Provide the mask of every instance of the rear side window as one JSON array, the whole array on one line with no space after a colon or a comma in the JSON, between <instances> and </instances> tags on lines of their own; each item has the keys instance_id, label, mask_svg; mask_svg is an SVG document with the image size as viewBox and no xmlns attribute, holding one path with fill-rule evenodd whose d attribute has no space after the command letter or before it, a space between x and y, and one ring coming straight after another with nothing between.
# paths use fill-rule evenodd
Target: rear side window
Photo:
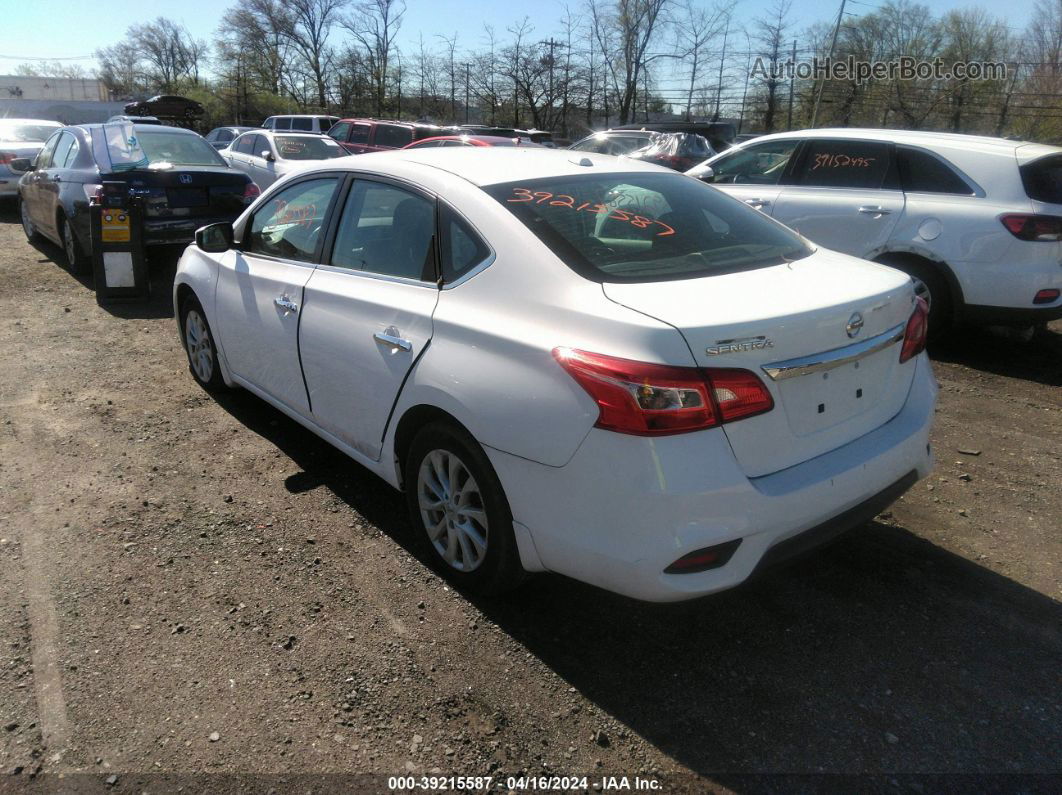
<instances>
[{"instance_id":1,"label":"rear side window","mask_svg":"<svg viewBox=\"0 0 1062 795\"><path fill-rule=\"evenodd\" d=\"M1049 156L1023 165L1020 169L1021 176L1026 193L1032 200L1055 204L1062 204L1062 154Z\"/></svg>"},{"instance_id":2,"label":"rear side window","mask_svg":"<svg viewBox=\"0 0 1062 795\"><path fill-rule=\"evenodd\" d=\"M233 133L228 130L222 130L217 132L215 139L218 142L230 142L233 138Z\"/></svg>"},{"instance_id":3,"label":"rear side window","mask_svg":"<svg viewBox=\"0 0 1062 795\"><path fill-rule=\"evenodd\" d=\"M890 155L888 144L877 142L826 139L810 141L804 152L795 176L796 184L804 186L846 188L880 189L890 166Z\"/></svg>"},{"instance_id":4,"label":"rear side window","mask_svg":"<svg viewBox=\"0 0 1062 795\"><path fill-rule=\"evenodd\" d=\"M273 129L278 130L287 130L291 129L292 121L290 117L277 117L274 121Z\"/></svg>"},{"instance_id":5,"label":"rear side window","mask_svg":"<svg viewBox=\"0 0 1062 795\"><path fill-rule=\"evenodd\" d=\"M349 140L350 143L357 144L367 144L369 138L370 126L371 125L355 123L353 127Z\"/></svg>"},{"instance_id":6,"label":"rear side window","mask_svg":"<svg viewBox=\"0 0 1062 795\"><path fill-rule=\"evenodd\" d=\"M642 174L572 175L490 186L483 189L505 207L571 268L588 279L600 282L647 282L695 278L777 265L805 257L812 251L792 232L739 201L682 174Z\"/></svg>"},{"instance_id":7,"label":"rear side window","mask_svg":"<svg viewBox=\"0 0 1062 795\"><path fill-rule=\"evenodd\" d=\"M456 280L488 258L491 252L488 246L468 224L450 208L444 205L441 214L441 268L443 281L447 284Z\"/></svg>"},{"instance_id":8,"label":"rear side window","mask_svg":"<svg viewBox=\"0 0 1062 795\"><path fill-rule=\"evenodd\" d=\"M896 147L896 158L902 186L905 191L968 195L972 195L973 191L963 178L939 158L924 150L905 147Z\"/></svg>"},{"instance_id":9,"label":"rear side window","mask_svg":"<svg viewBox=\"0 0 1062 795\"><path fill-rule=\"evenodd\" d=\"M377 124L375 134L374 145L381 147L396 148L400 148L413 141L412 131L410 128L396 125L381 124Z\"/></svg>"},{"instance_id":10,"label":"rear side window","mask_svg":"<svg viewBox=\"0 0 1062 795\"><path fill-rule=\"evenodd\" d=\"M76 146L76 141L73 135L69 133L63 133L60 137L60 139L52 158L52 167L59 168L63 168L67 167L68 158L70 154L71 148ZM73 153L76 155L76 147Z\"/></svg>"},{"instance_id":11,"label":"rear side window","mask_svg":"<svg viewBox=\"0 0 1062 795\"><path fill-rule=\"evenodd\" d=\"M338 180L332 177L297 183L276 194L257 211L251 221L247 251L292 260L307 262L313 261L326 214L330 205Z\"/></svg>"},{"instance_id":12,"label":"rear side window","mask_svg":"<svg viewBox=\"0 0 1062 795\"><path fill-rule=\"evenodd\" d=\"M290 120L290 129L300 131L313 131L313 118L295 117Z\"/></svg>"}]
</instances>

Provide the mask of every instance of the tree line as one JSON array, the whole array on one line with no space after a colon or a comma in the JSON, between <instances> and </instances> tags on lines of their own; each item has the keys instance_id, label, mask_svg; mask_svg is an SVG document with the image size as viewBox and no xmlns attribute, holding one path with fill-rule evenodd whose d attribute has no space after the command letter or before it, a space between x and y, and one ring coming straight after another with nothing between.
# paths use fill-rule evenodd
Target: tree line
<instances>
[{"instance_id":1,"label":"tree line","mask_svg":"<svg viewBox=\"0 0 1062 795\"><path fill-rule=\"evenodd\" d=\"M839 1L835 18L801 27L791 14L790 0L779 0L754 18L744 15L735 0L586 0L564 7L551 30L538 31L526 16L500 31L488 26L408 36L405 0L243 0L226 11L211 42L193 37L183 26L165 17L129 27L121 41L97 51L98 74L116 99L177 92L198 99L208 108L208 123L253 123L279 112L316 112L548 129L573 138L588 130L672 114L680 119L733 120L746 132L767 132L812 126L881 126L1018 136L1052 142L1062 141L1062 0L1038 0L1030 24L1019 30L975 7L939 13L913 0ZM874 61L900 59L997 62L1007 64L1007 76L991 80L920 79L820 80L787 77L785 64L827 57ZM58 63L23 67L24 73L65 71Z\"/></svg>"}]
</instances>

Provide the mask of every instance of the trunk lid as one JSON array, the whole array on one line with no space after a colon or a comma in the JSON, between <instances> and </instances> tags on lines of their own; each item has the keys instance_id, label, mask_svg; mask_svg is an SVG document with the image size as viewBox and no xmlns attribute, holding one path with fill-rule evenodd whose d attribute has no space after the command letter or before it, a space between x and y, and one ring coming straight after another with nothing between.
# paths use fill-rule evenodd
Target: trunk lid
<instances>
[{"instance_id":1,"label":"trunk lid","mask_svg":"<svg viewBox=\"0 0 1062 795\"><path fill-rule=\"evenodd\" d=\"M143 198L146 216L154 218L168 218L237 216L244 208L244 191L250 179L247 175L228 167L197 166L182 167L176 166L171 169L140 169L102 176L106 180L126 181L134 194Z\"/></svg>"},{"instance_id":2,"label":"trunk lid","mask_svg":"<svg viewBox=\"0 0 1062 795\"><path fill-rule=\"evenodd\" d=\"M897 414L905 402L913 376L913 362L898 364L902 333L913 308L913 291L909 277L896 270L821 248L807 258L786 265L696 279L632 284L603 283L604 294L611 300L674 326L683 334L699 366L714 368L742 368L756 373L771 392L776 406L771 412L723 425L740 466L749 478L767 475L831 451L877 428ZM849 324L858 318L863 326L849 334Z\"/></svg>"}]
</instances>

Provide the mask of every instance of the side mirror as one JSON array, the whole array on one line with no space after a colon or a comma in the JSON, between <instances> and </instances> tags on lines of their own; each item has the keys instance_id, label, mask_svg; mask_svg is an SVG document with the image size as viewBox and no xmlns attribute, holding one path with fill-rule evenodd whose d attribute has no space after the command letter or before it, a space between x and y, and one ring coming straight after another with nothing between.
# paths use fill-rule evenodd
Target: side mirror
<instances>
[{"instance_id":1,"label":"side mirror","mask_svg":"<svg viewBox=\"0 0 1062 795\"><path fill-rule=\"evenodd\" d=\"M223 253L233 247L234 233L232 224L227 222L219 222L199 228L195 233L195 241L198 248L208 253Z\"/></svg>"},{"instance_id":2,"label":"side mirror","mask_svg":"<svg viewBox=\"0 0 1062 795\"><path fill-rule=\"evenodd\" d=\"M17 158L10 161L10 168L15 171L20 172L25 172L34 171L36 168L32 159L26 158Z\"/></svg>"},{"instance_id":3,"label":"side mirror","mask_svg":"<svg viewBox=\"0 0 1062 795\"><path fill-rule=\"evenodd\" d=\"M710 166L702 165L698 165L686 172L688 175L704 181L712 181L715 176L714 171Z\"/></svg>"},{"instance_id":4,"label":"side mirror","mask_svg":"<svg viewBox=\"0 0 1062 795\"><path fill-rule=\"evenodd\" d=\"M269 162L275 162L275 157L270 150L264 150L260 153L262 158Z\"/></svg>"}]
</instances>

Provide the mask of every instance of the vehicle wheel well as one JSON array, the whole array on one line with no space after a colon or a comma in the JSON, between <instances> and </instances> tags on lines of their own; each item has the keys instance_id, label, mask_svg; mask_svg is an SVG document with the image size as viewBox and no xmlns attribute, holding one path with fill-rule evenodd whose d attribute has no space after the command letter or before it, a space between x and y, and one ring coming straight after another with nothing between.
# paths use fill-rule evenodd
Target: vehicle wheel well
<instances>
[{"instance_id":1,"label":"vehicle wheel well","mask_svg":"<svg viewBox=\"0 0 1062 795\"><path fill-rule=\"evenodd\" d=\"M196 298L194 291L189 285L183 283L178 286L176 296L176 308L179 323L184 306L189 297Z\"/></svg>"},{"instance_id":2,"label":"vehicle wheel well","mask_svg":"<svg viewBox=\"0 0 1062 795\"><path fill-rule=\"evenodd\" d=\"M400 420L395 432L394 443L394 454L400 486L405 468L406 457L414 438L419 430L429 423L440 421L456 426L471 436L467 429L457 419L447 412L435 406L423 404L409 408Z\"/></svg>"},{"instance_id":3,"label":"vehicle wheel well","mask_svg":"<svg viewBox=\"0 0 1062 795\"><path fill-rule=\"evenodd\" d=\"M944 262L926 257L912 252L893 251L882 253L875 257L874 261L883 264L901 267L905 264L919 265L930 268L942 276L948 287L948 296L951 301L951 307L953 319L958 317L964 302L961 287L951 268Z\"/></svg>"}]
</instances>

